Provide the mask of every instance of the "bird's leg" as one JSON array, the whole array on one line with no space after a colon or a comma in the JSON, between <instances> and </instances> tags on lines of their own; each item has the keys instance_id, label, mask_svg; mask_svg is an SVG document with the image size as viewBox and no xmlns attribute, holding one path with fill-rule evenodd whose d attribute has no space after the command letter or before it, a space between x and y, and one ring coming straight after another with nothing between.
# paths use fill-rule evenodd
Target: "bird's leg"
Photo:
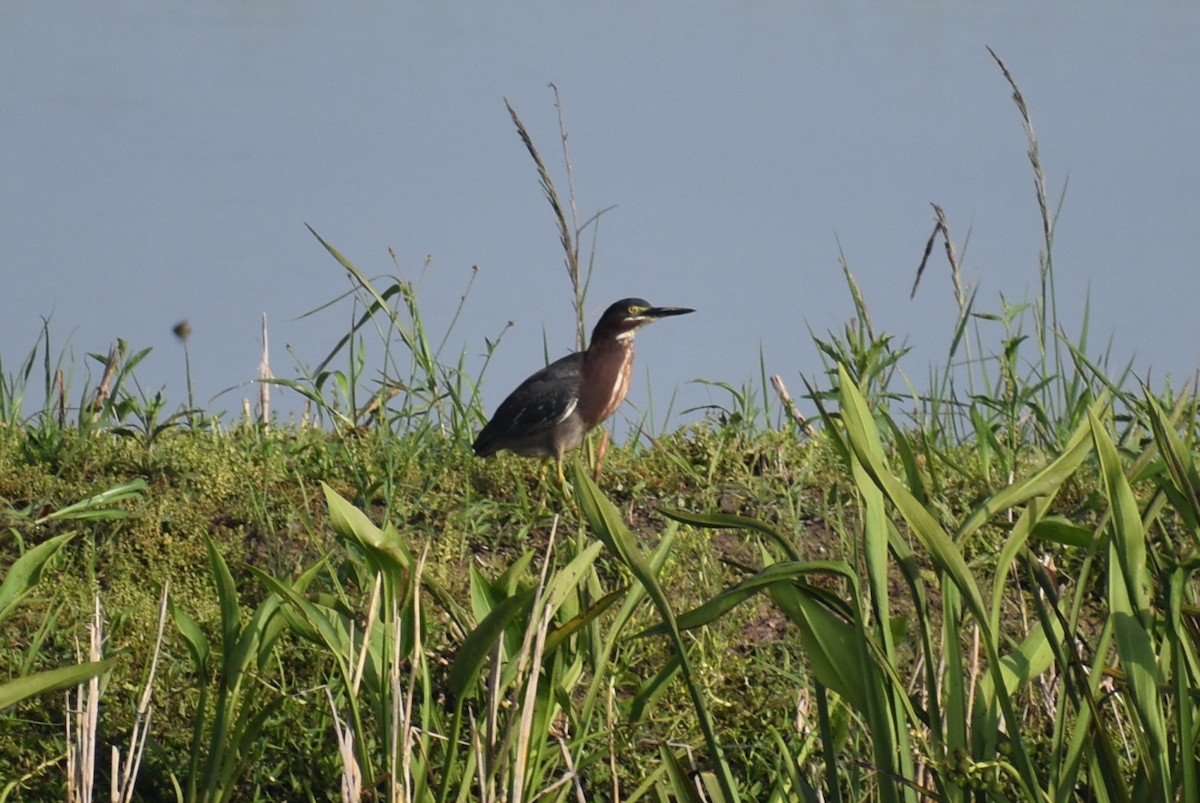
<instances>
[{"instance_id":1,"label":"bird's leg","mask_svg":"<svg viewBox=\"0 0 1200 803\"><path fill-rule=\"evenodd\" d=\"M555 475L557 479L559 489L564 498L570 497L570 488L564 474L562 455L556 456L545 456L540 461L538 477L539 495L538 510L544 510L548 509L551 495L550 486L547 475L547 467L552 460L556 463Z\"/></svg>"},{"instance_id":2,"label":"bird's leg","mask_svg":"<svg viewBox=\"0 0 1200 803\"><path fill-rule=\"evenodd\" d=\"M593 481L598 483L609 440L609 431L605 428L602 432L601 440L597 450L596 464L593 473Z\"/></svg>"},{"instance_id":3,"label":"bird's leg","mask_svg":"<svg viewBox=\"0 0 1200 803\"><path fill-rule=\"evenodd\" d=\"M562 454L557 456L557 470L559 485L564 500L569 499L573 497L573 490L571 485L565 477L563 467L564 463Z\"/></svg>"}]
</instances>

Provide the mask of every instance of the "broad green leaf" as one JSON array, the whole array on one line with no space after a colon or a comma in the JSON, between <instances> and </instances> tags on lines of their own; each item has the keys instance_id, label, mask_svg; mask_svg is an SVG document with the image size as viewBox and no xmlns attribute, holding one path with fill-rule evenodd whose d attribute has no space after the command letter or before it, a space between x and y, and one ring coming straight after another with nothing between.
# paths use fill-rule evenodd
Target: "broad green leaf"
<instances>
[{"instance_id":1,"label":"broad green leaf","mask_svg":"<svg viewBox=\"0 0 1200 803\"><path fill-rule=\"evenodd\" d=\"M792 543L791 539L770 525L755 518L733 514L719 514L691 512L667 507L660 507L659 512L670 518L683 523L701 527L712 528L745 529L755 531L767 536L784 550L789 560L798 561L803 559Z\"/></svg>"},{"instance_id":2,"label":"broad green leaf","mask_svg":"<svg viewBox=\"0 0 1200 803\"><path fill-rule=\"evenodd\" d=\"M413 558L403 543L399 538L386 538L384 531L379 528L360 510L342 497L326 484L322 483L327 502L330 520L335 531L340 536L363 547L388 569L397 573L407 570L413 565Z\"/></svg>"},{"instance_id":3,"label":"broad green leaf","mask_svg":"<svg viewBox=\"0 0 1200 803\"><path fill-rule=\"evenodd\" d=\"M107 520L124 518L128 515L127 511L112 506L122 502L142 499L142 492L148 489L146 481L141 478L114 486L92 496L56 510L36 520L39 524L53 520Z\"/></svg>"},{"instance_id":4,"label":"broad green leaf","mask_svg":"<svg viewBox=\"0 0 1200 803\"><path fill-rule=\"evenodd\" d=\"M326 498L331 523L339 537L361 549L372 563L377 571L382 571L389 588L396 594L397 580L414 567L415 561L402 536L390 522L379 528L360 510L342 497L326 484L321 484ZM467 630L471 621L460 604L445 588L427 576L422 576L422 585L447 614L460 626Z\"/></svg>"},{"instance_id":5,"label":"broad green leaf","mask_svg":"<svg viewBox=\"0 0 1200 803\"><path fill-rule=\"evenodd\" d=\"M472 614L477 622L486 618L491 612L505 597L497 591L478 568L473 564L468 567L468 593Z\"/></svg>"},{"instance_id":6,"label":"broad green leaf","mask_svg":"<svg viewBox=\"0 0 1200 803\"><path fill-rule=\"evenodd\" d=\"M1015 649L1005 654L1000 661L1001 673L1005 688L1010 695L1016 693L1049 668L1054 659L1054 654L1041 625L1036 625ZM991 703L995 690L993 674L986 674L979 681L979 697L987 704ZM1055 638L1061 640L1062 632L1060 627L1055 627Z\"/></svg>"},{"instance_id":7,"label":"broad green leaf","mask_svg":"<svg viewBox=\"0 0 1200 803\"><path fill-rule=\"evenodd\" d=\"M192 658L194 668L200 680L201 685L207 685L210 679L210 658L211 654L209 641L196 621L170 601L169 608L180 634L184 637L185 643Z\"/></svg>"},{"instance_id":8,"label":"broad green leaf","mask_svg":"<svg viewBox=\"0 0 1200 803\"><path fill-rule=\"evenodd\" d=\"M43 571L51 560L65 544L75 537L76 533L69 532L51 538L29 549L9 567L0 586L0 623L13 612L20 601L40 582Z\"/></svg>"},{"instance_id":9,"label":"broad green leaf","mask_svg":"<svg viewBox=\"0 0 1200 803\"><path fill-rule=\"evenodd\" d=\"M119 659L115 656L101 661L84 663L35 673L24 676L0 685L0 711L22 700L44 693L72 687L108 671Z\"/></svg>"},{"instance_id":10,"label":"broad green leaf","mask_svg":"<svg viewBox=\"0 0 1200 803\"><path fill-rule=\"evenodd\" d=\"M1094 535L1093 529L1080 526L1062 516L1054 515L1048 515L1038 521L1031 534L1031 538L1076 548L1086 548L1091 545Z\"/></svg>"},{"instance_id":11,"label":"broad green leaf","mask_svg":"<svg viewBox=\"0 0 1200 803\"><path fill-rule=\"evenodd\" d=\"M349 645L344 637L344 630L335 620L341 616L337 611L315 604L300 594L292 587L252 565L249 570L273 592L289 604L294 611L302 617L312 631L327 648L331 656L341 665L347 665Z\"/></svg>"},{"instance_id":12,"label":"broad green leaf","mask_svg":"<svg viewBox=\"0 0 1200 803\"><path fill-rule=\"evenodd\" d=\"M211 571L216 584L220 614L222 637L222 653L225 669L228 669L239 638L241 634L241 610L235 584L227 565L210 536L205 534L205 543L209 555ZM235 679L226 674L227 680L231 682Z\"/></svg>"},{"instance_id":13,"label":"broad green leaf","mask_svg":"<svg viewBox=\"0 0 1200 803\"><path fill-rule=\"evenodd\" d=\"M281 624L277 622L277 615L281 602L277 595L270 595L257 606L239 637L231 663L238 673L244 672L252 660L269 658L273 641L280 634ZM255 669L260 669L262 665L256 665Z\"/></svg>"},{"instance_id":14,"label":"broad green leaf","mask_svg":"<svg viewBox=\"0 0 1200 803\"><path fill-rule=\"evenodd\" d=\"M1171 786L1170 754L1165 717L1158 691L1163 679L1157 660L1149 608L1150 583L1146 565L1146 540L1140 512L1131 488L1125 478L1117 450L1098 419L1089 412L1089 418L1107 499L1111 507L1111 535L1109 540L1108 597L1110 616L1115 632L1120 665L1126 676L1140 724L1139 733L1147 740L1145 757L1147 769L1154 768L1150 781L1162 799L1168 799Z\"/></svg>"},{"instance_id":15,"label":"broad green leaf","mask_svg":"<svg viewBox=\"0 0 1200 803\"><path fill-rule=\"evenodd\" d=\"M491 583L493 589L501 598L511 596L517 592L528 571L528 567L532 564L535 554L532 550L525 550L520 557L507 567L502 574Z\"/></svg>"},{"instance_id":16,"label":"broad green leaf","mask_svg":"<svg viewBox=\"0 0 1200 803\"><path fill-rule=\"evenodd\" d=\"M848 565L839 561L813 561L776 563L724 590L693 610L677 615L677 626L683 631L707 625L757 593L769 590L774 584L793 580L811 574L832 574L852 577L852 572ZM667 633L666 625L660 623L644 630L633 637L638 638Z\"/></svg>"},{"instance_id":17,"label":"broad green leaf","mask_svg":"<svg viewBox=\"0 0 1200 803\"><path fill-rule=\"evenodd\" d=\"M476 683L493 647L513 620L527 611L533 600L532 589L501 601L475 629L469 633L460 645L449 674L450 692L457 698L461 698L474 691Z\"/></svg>"},{"instance_id":18,"label":"broad green leaf","mask_svg":"<svg viewBox=\"0 0 1200 803\"><path fill-rule=\"evenodd\" d=\"M711 771L701 771L692 776L703 787L706 798L711 803L727 803L728 799L723 792L721 788L718 780Z\"/></svg>"},{"instance_id":19,"label":"broad green leaf","mask_svg":"<svg viewBox=\"0 0 1200 803\"><path fill-rule=\"evenodd\" d=\"M1124 475L1123 467L1115 446L1097 417L1089 416L1103 480L1105 495L1111 507L1113 537L1110 545L1121 570L1113 573L1111 566L1109 577L1120 577L1126 585L1126 595L1132 608L1131 612L1149 626L1150 582L1146 560L1146 536L1136 498Z\"/></svg>"},{"instance_id":20,"label":"broad green leaf","mask_svg":"<svg viewBox=\"0 0 1200 803\"><path fill-rule=\"evenodd\" d=\"M969 517L959 526L955 539L960 545L988 521L1001 512L1020 505L1032 498L1053 496L1065 480L1073 474L1091 450L1090 432L1085 421L1076 430L1069 440L1062 454L1031 477L1008 486L994 494L977 507ZM1103 392L1090 408L1092 414L1098 415L1108 404L1108 394Z\"/></svg>"},{"instance_id":21,"label":"broad green leaf","mask_svg":"<svg viewBox=\"0 0 1200 803\"><path fill-rule=\"evenodd\" d=\"M842 696L864 715L872 708L871 691L867 685L877 676L871 669L873 660L861 634L853 623L839 617L809 593L809 589L790 583L779 583L769 588L772 597L784 612L800 629L802 642L815 678L822 684Z\"/></svg>"},{"instance_id":22,"label":"broad green leaf","mask_svg":"<svg viewBox=\"0 0 1200 803\"><path fill-rule=\"evenodd\" d=\"M593 542L586 547L564 567L555 572L549 580L545 596L545 607L552 612L557 612L569 595L573 593L591 570L604 545L598 542Z\"/></svg>"}]
</instances>

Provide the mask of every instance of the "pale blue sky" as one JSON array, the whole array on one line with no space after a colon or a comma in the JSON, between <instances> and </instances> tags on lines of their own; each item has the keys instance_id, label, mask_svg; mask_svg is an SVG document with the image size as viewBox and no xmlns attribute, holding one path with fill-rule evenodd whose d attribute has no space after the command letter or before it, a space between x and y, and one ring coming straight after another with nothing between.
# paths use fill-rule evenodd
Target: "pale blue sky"
<instances>
[{"instance_id":1,"label":"pale blue sky","mask_svg":"<svg viewBox=\"0 0 1200 803\"><path fill-rule=\"evenodd\" d=\"M5 278L0 357L11 372L49 314L57 348L69 337L78 360L120 338L155 349L139 375L184 401L182 353L169 332L178 319L191 320L193 368L199 399L256 376L260 313L271 316L274 371L293 375L285 344L315 363L346 329L349 308L295 320L345 289L342 273L302 225L307 221L369 275L391 270L390 246L410 279L433 257L420 289L432 331L442 332L475 265L481 269L447 357L464 348L475 365L484 341L514 319L483 388L488 410L540 362L544 332L556 357L572 343L569 291L551 218L502 100L514 103L563 184L551 80L562 91L581 216L615 204L602 221L588 320L617 298L634 295L699 311L642 333L633 401L644 404L648 368L658 406L678 387L677 409L726 399L688 381L701 377L738 384L757 377L759 354L799 392L799 376L820 370L808 333L839 326L853 311L838 269L839 241L879 325L916 347L904 366L919 380L944 354L953 320L952 294L942 260L935 260L916 301L906 298L932 221L930 201L943 205L961 249L985 311L1035 293L1040 231L1020 120L985 44L1005 58L1031 106L1053 201L1069 179L1055 250L1062 313L1077 322L1090 286L1094 342L1114 336L1114 354L1158 375L1188 377L1200 366L1193 307L1200 292L1200 54L1200 8L1191 3L777 2L683 4L194 2L52 3L5 1L0 7L0 263ZM218 409L237 409L248 388L214 402Z\"/></svg>"}]
</instances>

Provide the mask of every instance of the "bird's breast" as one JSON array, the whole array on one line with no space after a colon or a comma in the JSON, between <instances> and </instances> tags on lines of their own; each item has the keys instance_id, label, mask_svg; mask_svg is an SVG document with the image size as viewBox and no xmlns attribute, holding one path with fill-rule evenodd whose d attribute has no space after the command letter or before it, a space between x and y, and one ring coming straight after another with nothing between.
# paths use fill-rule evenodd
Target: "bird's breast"
<instances>
[{"instance_id":1,"label":"bird's breast","mask_svg":"<svg viewBox=\"0 0 1200 803\"><path fill-rule=\"evenodd\" d=\"M612 344L594 344L588 352L584 362L578 411L589 429L598 425L612 415L624 401L630 385L634 355L633 347L622 343Z\"/></svg>"}]
</instances>

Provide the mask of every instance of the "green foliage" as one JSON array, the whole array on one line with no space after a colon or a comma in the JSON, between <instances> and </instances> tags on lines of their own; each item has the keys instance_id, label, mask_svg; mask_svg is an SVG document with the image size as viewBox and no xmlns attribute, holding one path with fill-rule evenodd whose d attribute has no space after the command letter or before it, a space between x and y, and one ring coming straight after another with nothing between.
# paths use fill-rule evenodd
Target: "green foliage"
<instances>
[{"instance_id":1,"label":"green foliage","mask_svg":"<svg viewBox=\"0 0 1200 803\"><path fill-rule=\"evenodd\" d=\"M1193 634L1197 524L1194 398L1173 393L1168 407L1147 389L1121 420L1103 389L1054 452L1026 446L1009 484L973 486L950 464L974 453L895 422L886 397L868 398L848 370L839 369L835 388L823 394L824 428L804 444L790 431L698 425L660 438L653 449L610 449L601 491L577 465L570 496L537 488L536 467L517 458L474 464L431 432L386 438L367 433L333 440L319 431L170 429L149 443L111 433L63 429L50 461L28 445L45 427L0 435L0 467L10 544L25 544L8 577L33 577L32 564L77 566L43 598L2 585L3 613L32 635L23 651L4 653L5 666L32 676L65 662L71 620L95 585L111 600L113 649L134 659L105 665L113 730L131 714L128 667L143 666L155 578L171 579L176 630L155 695L178 714L158 719L142 785L187 800L290 796L299 788L358 788L367 799L550 798L695 799L697 779L706 799L1050 799L1188 796L1195 787L1197 652ZM45 794L53 773L15 748L0 749L17 798ZM10 708L8 724L54 717L29 697ZM652 495L674 506L661 509L684 526L656 524L645 502ZM374 489L363 504L352 504L334 489ZM69 488L113 487L64 505Z\"/></svg>"},{"instance_id":2,"label":"green foliage","mask_svg":"<svg viewBox=\"0 0 1200 803\"><path fill-rule=\"evenodd\" d=\"M350 434L375 422L394 432L441 432L462 439L479 416L473 406L482 371L473 381L465 372L463 353L455 365L444 362L443 353L458 315L438 342L426 328L417 299L416 284L395 279L381 288L311 227L310 231L346 273L351 282L350 296L355 306L352 327L315 368L301 367L301 380L264 380L292 389L312 403L322 420L327 420L339 431ZM373 331L380 344L378 365L368 371L369 354L362 336ZM347 362L344 370L331 367L343 354ZM459 314L470 290L469 284L459 308ZM498 341L489 344L489 354Z\"/></svg>"},{"instance_id":3,"label":"green foliage","mask_svg":"<svg viewBox=\"0 0 1200 803\"><path fill-rule=\"evenodd\" d=\"M232 574L212 539L205 538L220 613L218 646L216 650L195 619L173 603L170 610L190 656L200 695L193 718L190 757L181 784L185 802L211 803L233 799L240 776L256 760L263 728L283 700L260 683L273 664L274 646L283 625L276 619L280 601L271 595L257 605L243 626L241 606ZM214 684L217 690L209 717L209 695Z\"/></svg>"},{"instance_id":4,"label":"green foliage","mask_svg":"<svg viewBox=\"0 0 1200 803\"><path fill-rule=\"evenodd\" d=\"M723 800L739 801L738 791L706 703L694 678L695 674L671 604L650 563L641 552L634 537L625 525L615 507L601 495L598 488L582 471L579 464L575 462L572 473L574 488L584 514L595 533L605 545L632 573L652 601L671 641L682 677L693 705L699 725L716 769L715 775Z\"/></svg>"},{"instance_id":5,"label":"green foliage","mask_svg":"<svg viewBox=\"0 0 1200 803\"><path fill-rule=\"evenodd\" d=\"M915 799L917 777L933 780L923 792L950 801L972 792L1031 800L1072 798L1080 786L1103 799L1189 799L1194 790L1197 738L1194 691L1198 686L1195 640L1178 617L1186 599L1194 599L1193 558L1172 572L1150 573L1146 529L1161 520L1162 504L1140 505L1127 478L1127 469L1102 422L1108 400L1099 398L1060 456L1032 475L984 498L952 533L891 469L876 421L887 415L870 409L847 371L842 373L840 414L825 421L847 447L844 453L860 496L859 547L866 583L847 563L802 561L784 533L749 518L670 512L671 516L702 526L744 528L763 533L783 557L678 618L681 627L707 627L756 594L767 592L799 629L819 697L831 692L850 706L868 729L873 772L842 762L829 750L835 729L827 707L819 707L828 794L836 798L844 781L881 799ZM1032 542L1053 544L1086 554L1084 567L1107 547L1107 620L1086 672L1074 645L1086 639L1080 627L1089 587L1080 584L1074 606L1061 605ZM1094 532L1046 515L1056 496L1091 454L1098 460L1108 511ZM1179 481L1190 484L1196 475L1191 455L1180 451L1180 436L1149 393L1144 408L1156 438L1149 448L1167 454L1160 471L1165 494L1181 500ZM988 524L1010 530L989 577L970 568L962 553L971 538ZM901 661L891 608L904 602L910 606L909 639L916 639L921 661ZM1129 705L1112 712L1112 697L1101 696L1100 681L1110 660L1115 660ZM1048 677L1064 685L1041 705L1051 705L1046 726L1039 725L1043 716L1017 702L1043 693ZM1010 587L1010 568L1026 567L1041 593L1030 597ZM1053 758L1036 758L1034 746L1045 726L1055 734ZM888 576L899 570L912 599L898 599ZM932 565L934 581L917 569L915 545ZM1033 611L1025 626L1004 613L1015 608ZM981 676L964 648L983 649ZM839 594L810 580L823 575L833 580ZM786 772L792 795L803 792L794 772ZM1118 762L1114 744L1137 745ZM791 751L784 770L805 764ZM923 702L908 695L913 686L924 687ZM1024 513L1013 523L1006 512L1023 505ZM942 602L934 603L925 589L932 584ZM1161 690L1174 687L1169 711Z\"/></svg>"},{"instance_id":6,"label":"green foliage","mask_svg":"<svg viewBox=\"0 0 1200 803\"><path fill-rule=\"evenodd\" d=\"M0 685L0 711L25 699L48 692L69 688L110 670L117 659L113 658L34 672L29 671L35 648L52 624L51 613L47 612L43 617L29 653L21 664L22 670L18 677ZM12 616L20 603L31 595L42 581L43 576L60 552L78 533L69 531L27 548L7 569L0 584L0 626ZM45 511L35 518L28 511L8 510L8 517L14 521L36 526L55 521L109 521L125 517L125 511L116 505L140 499L146 484L138 480L114 487L58 509ZM10 526L9 530L17 543L25 545L19 529Z\"/></svg>"},{"instance_id":7,"label":"green foliage","mask_svg":"<svg viewBox=\"0 0 1200 803\"><path fill-rule=\"evenodd\" d=\"M112 658L34 672L28 671L31 655L23 663L24 670L15 678L0 684L0 712L25 699L49 692L70 688L111 669L116 660ZM0 584L0 625L12 615L20 602L31 594L41 581L43 572L63 547L74 537L76 533L68 532L50 539L29 549L8 567ZM39 635L51 626L50 614L46 614L39 628ZM69 510L57 511L69 517ZM100 511L93 509L92 513L97 515Z\"/></svg>"}]
</instances>

